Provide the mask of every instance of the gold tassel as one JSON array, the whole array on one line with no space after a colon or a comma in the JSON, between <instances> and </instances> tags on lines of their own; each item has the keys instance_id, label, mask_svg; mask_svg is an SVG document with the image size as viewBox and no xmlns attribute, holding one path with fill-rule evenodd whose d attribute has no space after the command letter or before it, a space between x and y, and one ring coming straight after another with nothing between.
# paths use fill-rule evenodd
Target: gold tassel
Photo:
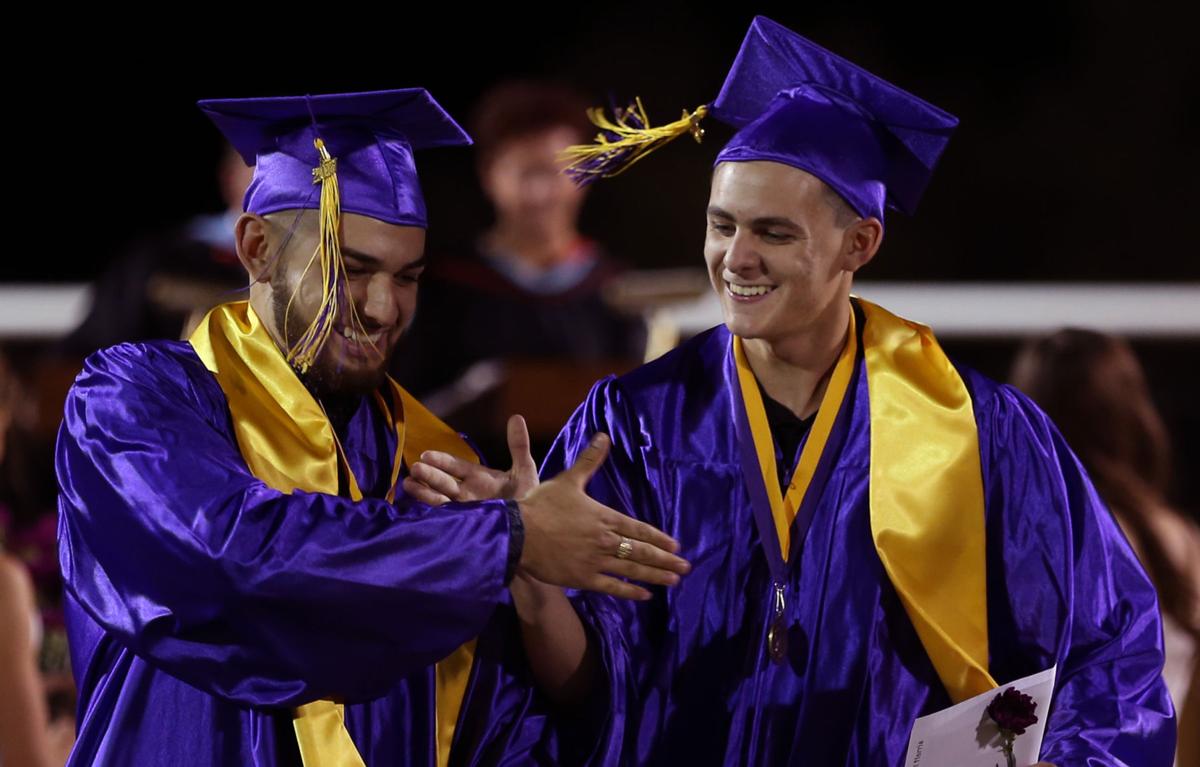
<instances>
[{"instance_id":1,"label":"gold tassel","mask_svg":"<svg viewBox=\"0 0 1200 767\"><path fill-rule=\"evenodd\" d=\"M320 184L318 246L305 268L285 311L285 333L292 304L314 262L318 262L322 277L321 301L312 321L298 340L288 349L287 360L303 374L312 366L335 327L339 309L339 293L343 294L345 302L349 308L353 328L361 334L366 335L352 298L345 291L345 278L346 270L340 247L341 222L340 195L337 174L337 160L330 155L322 139L317 137L313 143L320 155L320 164L312 170L314 184Z\"/></svg>"},{"instance_id":2,"label":"gold tassel","mask_svg":"<svg viewBox=\"0 0 1200 767\"><path fill-rule=\"evenodd\" d=\"M618 175L648 154L684 134L689 132L699 144L705 134L699 123L708 114L708 106L702 105L690 114L686 109L679 120L663 126L651 127L639 97L628 109L618 110L614 120L609 120L600 108L588 109L588 115L592 122L603 131L596 136L595 143L569 146L560 153L559 159L566 164L563 171L580 183L585 184L598 178Z\"/></svg>"}]
</instances>

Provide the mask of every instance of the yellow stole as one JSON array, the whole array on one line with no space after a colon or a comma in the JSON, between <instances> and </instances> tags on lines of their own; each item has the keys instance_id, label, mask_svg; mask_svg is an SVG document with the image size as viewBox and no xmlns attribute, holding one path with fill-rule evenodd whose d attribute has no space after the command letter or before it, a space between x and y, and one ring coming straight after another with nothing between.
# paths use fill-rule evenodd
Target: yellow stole
<instances>
[{"instance_id":1,"label":"yellow stole","mask_svg":"<svg viewBox=\"0 0 1200 767\"><path fill-rule=\"evenodd\" d=\"M869 302L857 299L866 320L861 333L870 405L870 517L874 546L946 690L955 703L997 687L988 670L984 504L976 422L966 386L926 326L904 320ZM790 531L845 397L858 348L853 311L847 343L836 364L786 495L780 492L769 425L759 391L739 337L732 342L740 388L784 561L790 549Z\"/></svg>"},{"instance_id":2,"label":"yellow stole","mask_svg":"<svg viewBox=\"0 0 1200 767\"><path fill-rule=\"evenodd\" d=\"M296 376L247 301L219 305L204 318L188 340L208 370L214 374L227 399L240 451L252 473L272 488L288 493L296 490L338 494L340 462L353 501L363 497L325 412ZM463 439L388 377L388 398L376 393L376 403L389 418L397 436L397 446L392 468L390 500L403 463L414 464L424 450L439 450L473 462L479 459ZM294 726L305 767L366 767L344 725L344 704L322 699L295 709ZM438 765L445 767L474 656L475 640L469 641L436 666L436 731Z\"/></svg>"}]
</instances>

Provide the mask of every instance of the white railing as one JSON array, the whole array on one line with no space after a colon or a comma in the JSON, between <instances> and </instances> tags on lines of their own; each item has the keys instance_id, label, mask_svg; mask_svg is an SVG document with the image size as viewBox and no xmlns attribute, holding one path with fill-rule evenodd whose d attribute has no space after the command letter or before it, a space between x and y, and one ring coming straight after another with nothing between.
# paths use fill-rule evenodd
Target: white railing
<instances>
[{"instance_id":1,"label":"white railing","mask_svg":"<svg viewBox=\"0 0 1200 767\"><path fill-rule=\"evenodd\" d=\"M864 282L857 284L855 292L903 316L928 324L944 337L1018 337L1045 332L1065 326L1081 326L1132 337L1200 337L1200 283L1146 283L1126 284L1070 283L936 283ZM86 315L90 300L90 287L82 284L53 285L12 283L0 285L0 338L32 340L58 338L77 326ZM647 311L655 322L667 324L686 336L722 322L717 298L709 291L694 299L674 301ZM626 276L627 283L656 281L655 272Z\"/></svg>"}]
</instances>

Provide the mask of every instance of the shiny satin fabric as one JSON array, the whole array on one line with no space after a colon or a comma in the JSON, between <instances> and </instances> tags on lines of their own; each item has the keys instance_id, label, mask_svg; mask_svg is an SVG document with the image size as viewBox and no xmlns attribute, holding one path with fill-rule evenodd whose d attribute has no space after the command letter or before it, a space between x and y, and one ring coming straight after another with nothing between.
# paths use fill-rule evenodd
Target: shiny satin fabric
<instances>
[{"instance_id":1,"label":"shiny satin fabric","mask_svg":"<svg viewBox=\"0 0 1200 767\"><path fill-rule=\"evenodd\" d=\"M403 496L388 504L395 433L366 398L345 429L345 456L366 497L359 502L327 493L280 493L252 474L240 452L225 393L190 345L164 342L115 346L90 357L67 400L56 456L60 485L60 554L73 665L80 688L79 736L71 765L299 765L291 708L321 698L344 700L346 727L366 764L437 765L436 664L473 637L480 637L454 736L451 764L524 764L535 755L543 721L531 689L504 577L508 554L508 510L501 501L427 508Z\"/></svg>"},{"instance_id":2,"label":"shiny satin fabric","mask_svg":"<svg viewBox=\"0 0 1200 767\"><path fill-rule=\"evenodd\" d=\"M824 181L863 217L873 216L883 221L887 207L912 215L958 122L957 118L823 48L764 16L754 18L712 108L714 116L738 130L716 157L716 162L774 161L806 171Z\"/></svg>"},{"instance_id":3,"label":"shiny satin fabric","mask_svg":"<svg viewBox=\"0 0 1200 767\"><path fill-rule=\"evenodd\" d=\"M815 505L806 537L794 537L788 562L787 651L782 663L769 661L766 640L774 609L771 577L739 462L734 399L738 386L729 333L719 326L633 373L599 382L564 429L542 469L547 477L570 465L596 430L612 436L612 454L587 488L596 499L659 527L679 540L693 571L674 589L655 588L650 602L628 603L597 595L579 596L585 618L606 658L609 711L605 745L629 764L824 765L901 765L913 721L952 702L875 550L871 524L871 401L860 353L844 407L828 439L829 469L820 468L807 500ZM1173 717L1161 674L1161 637L1155 592L1073 455L1043 413L1016 391L959 367L976 421L983 484L989 671L1000 684L1058 664L1059 674L1041 758L1062 765L1170 765L1174 741Z\"/></svg>"},{"instance_id":4,"label":"shiny satin fabric","mask_svg":"<svg viewBox=\"0 0 1200 767\"><path fill-rule=\"evenodd\" d=\"M988 656L986 608L984 506L977 431L971 399L964 383L928 328L900 318L865 300L856 300L864 314L863 345L870 406L870 510L872 534L879 557L952 701L959 702L997 687L987 670Z\"/></svg>"},{"instance_id":5,"label":"shiny satin fabric","mask_svg":"<svg viewBox=\"0 0 1200 767\"><path fill-rule=\"evenodd\" d=\"M214 374L226 397L233 426L241 454L251 472L271 487L287 494L295 490L336 494L338 490L338 449L333 427L322 408L295 375L248 302L242 301L216 307L201 322L188 340L208 370ZM402 417L392 430L399 438L398 450L402 450L404 429Z\"/></svg>"},{"instance_id":6,"label":"shiny satin fabric","mask_svg":"<svg viewBox=\"0 0 1200 767\"><path fill-rule=\"evenodd\" d=\"M732 348L742 402L750 430L760 474L769 503L782 561L786 562L791 547L790 531L812 480L837 415L841 410L856 358L857 339L852 320L847 342L836 363L812 426L794 470L785 495L781 492L772 435L758 384L745 353L741 338L733 338Z\"/></svg>"},{"instance_id":7,"label":"shiny satin fabric","mask_svg":"<svg viewBox=\"0 0 1200 767\"><path fill-rule=\"evenodd\" d=\"M427 213L413 155L414 150L436 147L470 145L470 137L423 87L380 91L263 98L207 99L197 103L255 172L244 196L244 210L260 214L296 209L319 209L322 186L313 185L323 158L314 144L319 137L335 161L342 213L355 213L396 225L427 227Z\"/></svg>"},{"instance_id":8,"label":"shiny satin fabric","mask_svg":"<svg viewBox=\"0 0 1200 767\"><path fill-rule=\"evenodd\" d=\"M767 109L752 122L740 129L718 155L714 163L767 161L789 165L816 176L838 192L858 214L884 220L886 207L895 207L888 195L887 178L889 159L879 140L880 130L869 115L863 115L863 109L839 94L809 85L785 90L773 99Z\"/></svg>"},{"instance_id":9,"label":"shiny satin fabric","mask_svg":"<svg viewBox=\"0 0 1200 767\"><path fill-rule=\"evenodd\" d=\"M343 213L352 213L403 226L427 227L427 210L420 186L412 147L401 137L385 134L382 139L373 131L354 121L347 120L344 126L332 120L322 124L321 136L338 162L338 171ZM319 190L313 186L313 168L320 162L312 145L317 134L306 126L278 138L273 151L261 151L257 156L254 177L245 194L244 210L264 215L285 210L318 208Z\"/></svg>"},{"instance_id":10,"label":"shiny satin fabric","mask_svg":"<svg viewBox=\"0 0 1200 767\"><path fill-rule=\"evenodd\" d=\"M338 494L338 465L343 462L350 498L358 502L363 496L354 473L321 406L296 377L248 302L242 301L216 306L201 322L188 341L224 390L241 453L252 473L283 493L298 490ZM477 464L478 456L456 432L431 414L389 377L386 384L390 402L377 392L374 398L395 445L386 500L393 501L402 464L413 465L423 450L438 449ZM294 725L305 767L363 767L363 763L345 727L343 707L330 701L318 701L297 707ZM437 665L436 693L438 766L446 765L474 651L473 639Z\"/></svg>"},{"instance_id":11,"label":"shiny satin fabric","mask_svg":"<svg viewBox=\"0 0 1200 767\"><path fill-rule=\"evenodd\" d=\"M345 705L328 700L321 700L298 707L293 722L303 767L364 767L363 760L345 726Z\"/></svg>"}]
</instances>

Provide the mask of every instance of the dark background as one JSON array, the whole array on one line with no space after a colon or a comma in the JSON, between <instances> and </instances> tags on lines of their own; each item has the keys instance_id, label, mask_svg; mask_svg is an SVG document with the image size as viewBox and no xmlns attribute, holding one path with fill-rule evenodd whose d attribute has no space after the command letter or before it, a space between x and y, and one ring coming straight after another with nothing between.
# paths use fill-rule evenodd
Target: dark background
<instances>
[{"instance_id":1,"label":"dark background","mask_svg":"<svg viewBox=\"0 0 1200 767\"><path fill-rule=\"evenodd\" d=\"M236 11L188 10L197 17L139 15L127 21L141 32L125 31L120 18L85 19L9 66L17 92L7 111L7 158L34 194L20 197L46 237L37 257L4 259L0 278L41 281L90 279L135 235L220 205L210 177L219 146L216 132L193 104L198 99L425 86L462 123L484 89L509 76L551 76L578 85L599 104L641 96L655 123L714 99L754 12L767 15L958 116L962 121L915 219L892 215L883 253L863 276L873 280L1200 280L1193 216L1197 201L1198 42L1180 4L1069 1L1038 4L976 4L947 11L908 3L723 3L701 13L698 3L565 3L551 14L508 3L480 14L449 3L435 12L357 11L349 4ZM710 118L704 145L681 139L629 174L596 187L584 225L636 266L698 265L710 162L731 131ZM474 185L472 152L448 149L423 152L420 162L431 214L430 245L435 254L486 224L488 211ZM27 81L21 71L62 72Z\"/></svg>"},{"instance_id":2,"label":"dark background","mask_svg":"<svg viewBox=\"0 0 1200 767\"><path fill-rule=\"evenodd\" d=\"M28 51L10 63L6 150L10 224L31 223L0 265L0 281L89 281L138 236L221 206L212 177L220 146L217 133L193 104L199 98L278 95L424 86L462 123L485 88L510 77L553 77L578 86L599 105L641 96L656 124L714 99L754 12L764 14L958 116L962 120L915 219L892 214L883 251L862 275L870 280L1180 282L1200 281L1200 252L1195 231L1200 53L1184 4L1068 1L1033 4L961 4L952 10L908 3L725 3L708 8L682 3L571 3L543 12L522 4L498 4L480 13L449 3L415 12L325 4L258 9L176 8L121 18L113 8L94 18L72 14L71 25L36 25L54 32L26 37L23 24L9 28L10 39ZM583 226L633 267L700 266L704 208L712 159L732 131L709 119L703 146L683 138L620 178L595 186ZM1200 407L1196 402L1198 339L1134 339L1179 448L1180 499L1195 508L1200 486L1192 476L1200 446ZM487 224L489 212L474 182L472 152L452 149L424 152L419 160L430 211L429 249L433 256L459 247ZM1002 379L1017 341L963 341L946 343L952 354Z\"/></svg>"}]
</instances>

